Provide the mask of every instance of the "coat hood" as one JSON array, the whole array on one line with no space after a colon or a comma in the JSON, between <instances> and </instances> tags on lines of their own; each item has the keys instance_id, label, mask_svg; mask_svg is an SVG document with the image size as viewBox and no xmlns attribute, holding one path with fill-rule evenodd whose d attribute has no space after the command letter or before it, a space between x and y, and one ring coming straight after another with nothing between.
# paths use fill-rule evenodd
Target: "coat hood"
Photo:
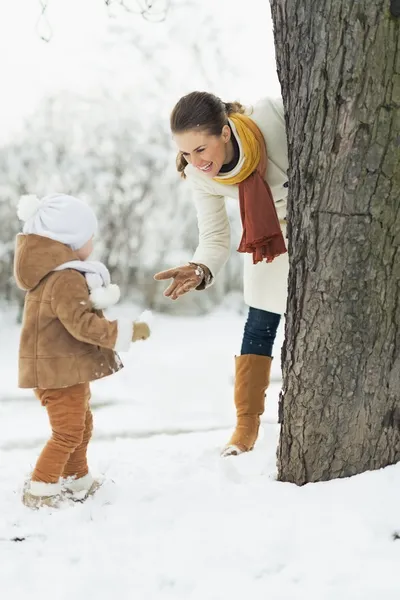
<instances>
[{"instance_id":1,"label":"coat hood","mask_svg":"<svg viewBox=\"0 0 400 600\"><path fill-rule=\"evenodd\" d=\"M25 291L29 291L35 288L40 282L43 279L56 268L68 261L78 260L77 254L69 247L61 243L45 237L33 234L19 234L16 239L16 243L14 263L14 274L18 287Z\"/></svg>"}]
</instances>

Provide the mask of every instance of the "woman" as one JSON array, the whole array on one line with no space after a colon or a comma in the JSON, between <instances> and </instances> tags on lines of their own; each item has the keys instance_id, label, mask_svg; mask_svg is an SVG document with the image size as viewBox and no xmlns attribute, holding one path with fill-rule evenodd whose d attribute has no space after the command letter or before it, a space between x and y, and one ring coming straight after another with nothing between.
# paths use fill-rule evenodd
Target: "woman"
<instances>
[{"instance_id":1,"label":"woman","mask_svg":"<svg viewBox=\"0 0 400 600\"><path fill-rule=\"evenodd\" d=\"M238 249L244 256L244 300L250 309L244 331L240 357L236 357L235 400L237 416L236 428L223 453L224 457L252 450L257 438L260 418L264 410L265 392L269 384L273 346L278 326L286 305L288 261L284 239L285 231L288 162L284 116L281 100L266 98L248 112L238 103L223 103L217 96L204 92L194 92L180 99L171 114L171 129L178 148L177 169L192 184L199 225L199 244L191 263L156 274L155 280L173 279L164 294L174 300L193 289L202 290L210 286L228 258L230 251L230 228L225 205L225 196L239 200L243 229L243 235Z\"/></svg>"}]
</instances>

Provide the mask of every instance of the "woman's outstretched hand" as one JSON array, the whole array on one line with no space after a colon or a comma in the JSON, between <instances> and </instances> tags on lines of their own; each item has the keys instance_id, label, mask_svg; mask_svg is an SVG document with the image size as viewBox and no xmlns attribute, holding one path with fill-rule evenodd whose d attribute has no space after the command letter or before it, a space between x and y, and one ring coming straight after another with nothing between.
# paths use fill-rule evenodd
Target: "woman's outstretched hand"
<instances>
[{"instance_id":1,"label":"woman's outstretched hand","mask_svg":"<svg viewBox=\"0 0 400 600\"><path fill-rule=\"evenodd\" d=\"M202 282L204 278L203 272L194 264L190 264L177 267L157 273L154 277L155 280L160 281L171 279L173 280L164 292L165 296L175 300L186 293L196 289Z\"/></svg>"}]
</instances>

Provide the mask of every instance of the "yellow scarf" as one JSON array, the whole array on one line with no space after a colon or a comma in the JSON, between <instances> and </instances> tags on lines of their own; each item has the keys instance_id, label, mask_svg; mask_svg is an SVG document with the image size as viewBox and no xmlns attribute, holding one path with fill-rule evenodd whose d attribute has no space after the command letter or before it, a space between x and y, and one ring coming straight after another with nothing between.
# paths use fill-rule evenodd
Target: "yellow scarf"
<instances>
[{"instance_id":1,"label":"yellow scarf","mask_svg":"<svg viewBox=\"0 0 400 600\"><path fill-rule=\"evenodd\" d=\"M243 229L242 238L238 248L238 252L253 253L253 264L266 260L268 263L287 251L278 218L271 190L268 183L264 178L267 165L267 152L264 137L255 123L248 117L242 114L235 113L229 116L235 126L242 145L244 156L244 162L238 174L227 179L213 178L218 182L227 185L238 185L240 210Z\"/></svg>"},{"instance_id":2,"label":"yellow scarf","mask_svg":"<svg viewBox=\"0 0 400 600\"><path fill-rule=\"evenodd\" d=\"M243 149L243 153L245 158L244 163L240 171L237 175L227 178L213 178L220 183L227 185L235 185L240 183L247 178L258 169L263 176L266 168L266 151L264 138L261 132L253 120L244 114L235 113L229 116L230 120L234 123ZM260 166L260 161L265 164Z\"/></svg>"}]
</instances>

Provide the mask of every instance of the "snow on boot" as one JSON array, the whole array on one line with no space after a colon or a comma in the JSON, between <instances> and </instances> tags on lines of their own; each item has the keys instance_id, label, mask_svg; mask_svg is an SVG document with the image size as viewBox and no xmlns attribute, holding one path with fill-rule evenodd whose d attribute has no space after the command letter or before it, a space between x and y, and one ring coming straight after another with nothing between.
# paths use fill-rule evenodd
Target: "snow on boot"
<instances>
[{"instance_id":1,"label":"snow on boot","mask_svg":"<svg viewBox=\"0 0 400 600\"><path fill-rule=\"evenodd\" d=\"M239 447L235 445L230 445L229 443L223 450L221 454L224 457L232 456L236 456L241 454L245 452L245 450L243 450Z\"/></svg>"},{"instance_id":2,"label":"snow on boot","mask_svg":"<svg viewBox=\"0 0 400 600\"><path fill-rule=\"evenodd\" d=\"M100 488L103 482L99 480L94 479L90 473L82 477L77 479L73 478L67 478L63 484L63 488L67 497L76 502L84 502L90 496L94 495L96 491Z\"/></svg>"},{"instance_id":3,"label":"snow on boot","mask_svg":"<svg viewBox=\"0 0 400 600\"><path fill-rule=\"evenodd\" d=\"M22 501L25 506L32 509L37 509L44 507L59 508L62 502L61 487L59 483L55 484L32 481L28 480L25 484L23 490Z\"/></svg>"}]
</instances>

